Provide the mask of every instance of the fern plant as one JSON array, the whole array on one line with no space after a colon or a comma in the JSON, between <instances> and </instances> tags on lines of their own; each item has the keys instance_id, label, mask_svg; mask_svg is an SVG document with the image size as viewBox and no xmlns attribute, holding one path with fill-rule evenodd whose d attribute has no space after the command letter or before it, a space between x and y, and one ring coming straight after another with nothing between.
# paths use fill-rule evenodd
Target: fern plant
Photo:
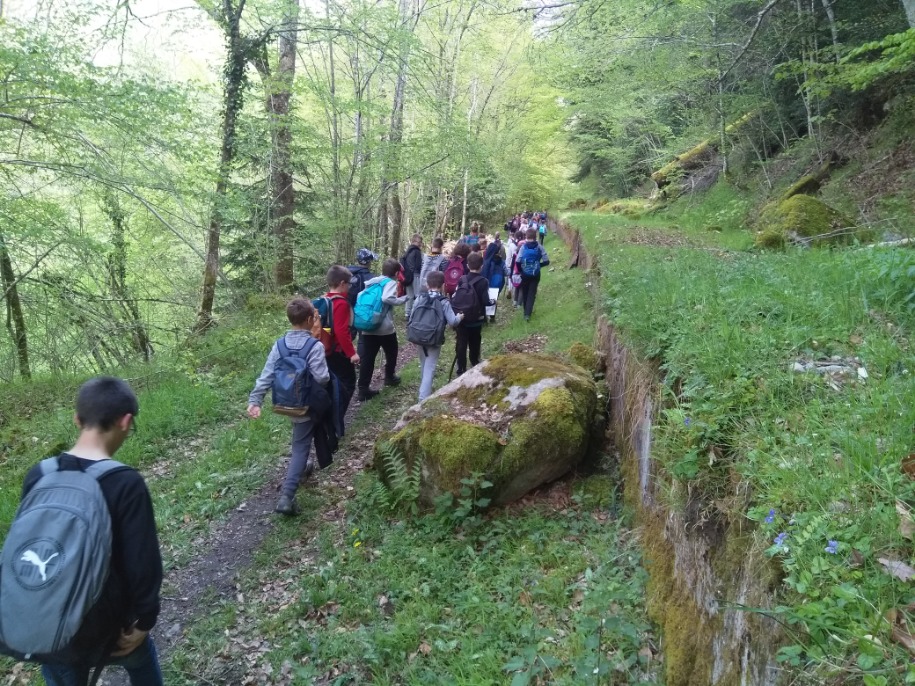
<instances>
[{"instance_id":1,"label":"fern plant","mask_svg":"<svg viewBox=\"0 0 915 686\"><path fill-rule=\"evenodd\" d=\"M418 459L410 468L402 452L390 443L384 443L379 446L378 451L386 478L386 484L380 481L372 488L371 499L375 502L391 511L403 508L407 509L415 515L418 511L418 500L420 488L420 481L421 469Z\"/></svg>"}]
</instances>

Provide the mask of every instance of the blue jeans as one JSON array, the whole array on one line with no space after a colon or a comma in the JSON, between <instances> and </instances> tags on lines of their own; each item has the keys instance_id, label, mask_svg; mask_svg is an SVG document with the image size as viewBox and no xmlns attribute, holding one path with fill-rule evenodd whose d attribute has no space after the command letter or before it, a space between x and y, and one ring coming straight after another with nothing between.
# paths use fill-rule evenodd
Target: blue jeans
<instances>
[{"instance_id":1,"label":"blue jeans","mask_svg":"<svg viewBox=\"0 0 915 686\"><path fill-rule=\"evenodd\" d=\"M116 665L123 666L128 673L132 686L163 686L163 680L154 643L148 635L146 641L128 655L116 658L111 658L105 665ZM91 672L95 666L72 667L56 665L42 665L41 670L47 686L87 686Z\"/></svg>"}]
</instances>

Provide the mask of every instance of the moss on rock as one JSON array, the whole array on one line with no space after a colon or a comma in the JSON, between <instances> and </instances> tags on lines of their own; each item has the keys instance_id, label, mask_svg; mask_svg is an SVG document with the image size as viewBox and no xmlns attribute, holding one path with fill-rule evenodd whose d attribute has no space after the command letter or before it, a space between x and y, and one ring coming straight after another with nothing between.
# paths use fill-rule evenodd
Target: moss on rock
<instances>
[{"instance_id":1,"label":"moss on rock","mask_svg":"<svg viewBox=\"0 0 915 686\"><path fill-rule=\"evenodd\" d=\"M458 493L461 480L477 471L494 483L492 498L497 505L515 500L537 486L562 476L585 456L597 410L597 387L583 369L544 355L495 357L472 369L421 403L406 411L392 433L379 439L398 448L411 466L417 458L422 464L421 500L430 505L443 492ZM383 459L382 451L376 450L376 456Z\"/></svg>"},{"instance_id":2,"label":"moss on rock","mask_svg":"<svg viewBox=\"0 0 915 686\"><path fill-rule=\"evenodd\" d=\"M576 364L586 370L593 373L598 373L602 371L603 363L602 357L595 349L580 342L575 342L569 349L568 354L571 360Z\"/></svg>"},{"instance_id":3,"label":"moss on rock","mask_svg":"<svg viewBox=\"0 0 915 686\"><path fill-rule=\"evenodd\" d=\"M759 232L756 241L757 247L781 247L788 239L799 240L810 238L813 245L847 242L849 237L845 235L829 235L838 229L852 225L851 221L835 210L816 198L802 194L797 194L786 199L771 203L762 210L758 224Z\"/></svg>"}]
</instances>

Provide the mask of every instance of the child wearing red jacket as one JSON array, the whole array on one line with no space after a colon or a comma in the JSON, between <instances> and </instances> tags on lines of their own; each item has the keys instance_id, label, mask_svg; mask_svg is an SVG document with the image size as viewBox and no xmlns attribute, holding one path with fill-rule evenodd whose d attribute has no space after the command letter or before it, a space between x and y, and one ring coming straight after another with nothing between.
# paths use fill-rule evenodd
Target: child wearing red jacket
<instances>
[{"instance_id":1,"label":"child wearing red jacket","mask_svg":"<svg viewBox=\"0 0 915 686\"><path fill-rule=\"evenodd\" d=\"M347 297L349 291L352 274L346 267L339 265L332 265L327 274L328 292L323 296L330 300L332 305L333 321L330 344L326 359L329 370L338 379L341 389L342 413L346 412L356 387L356 366L361 360L355 348L352 337L352 325L353 311Z\"/></svg>"}]
</instances>

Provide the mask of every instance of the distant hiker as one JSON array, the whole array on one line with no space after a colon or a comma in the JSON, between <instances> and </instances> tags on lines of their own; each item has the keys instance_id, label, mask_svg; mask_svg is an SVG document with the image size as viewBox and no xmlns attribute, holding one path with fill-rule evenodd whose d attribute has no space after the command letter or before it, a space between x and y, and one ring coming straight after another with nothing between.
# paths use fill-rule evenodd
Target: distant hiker
<instances>
[{"instance_id":1,"label":"distant hiker","mask_svg":"<svg viewBox=\"0 0 915 686\"><path fill-rule=\"evenodd\" d=\"M472 253L467 257L468 274L461 278L451 301L454 311L463 314L463 319L456 331L456 345L457 375L463 374L467 368L468 347L471 367L480 363L482 327L485 321L485 307L492 304L489 297L489 286L487 280L480 273L483 261L481 253Z\"/></svg>"},{"instance_id":2,"label":"distant hiker","mask_svg":"<svg viewBox=\"0 0 915 686\"><path fill-rule=\"evenodd\" d=\"M480 226L477 222L473 222L471 226L471 230L469 235L464 238L464 242L468 245L473 249L473 245L474 246L478 244L481 238L480 231Z\"/></svg>"},{"instance_id":3,"label":"distant hiker","mask_svg":"<svg viewBox=\"0 0 915 686\"><path fill-rule=\"evenodd\" d=\"M348 267L352 275L349 288L348 297L351 307L355 307L357 297L364 287L366 282L375 277L371 270L372 262L378 259L377 254L366 248L362 248L357 251L356 259L357 264Z\"/></svg>"},{"instance_id":4,"label":"distant hiker","mask_svg":"<svg viewBox=\"0 0 915 686\"><path fill-rule=\"evenodd\" d=\"M407 326L407 339L417 346L421 372L421 379L419 391L420 403L431 394L434 374L445 337L446 326L457 326L463 318L463 314L455 314L450 303L441 291L444 281L444 274L439 271L430 271L426 278L427 290L418 296Z\"/></svg>"},{"instance_id":5,"label":"distant hiker","mask_svg":"<svg viewBox=\"0 0 915 686\"><path fill-rule=\"evenodd\" d=\"M420 283L419 279L423 264L423 240L421 234L414 234L411 239L411 243L400 260L407 299L405 309L406 318L409 318L415 297L420 291Z\"/></svg>"},{"instance_id":6,"label":"distant hiker","mask_svg":"<svg viewBox=\"0 0 915 686\"><path fill-rule=\"evenodd\" d=\"M516 243L517 247L513 262L510 266L511 275L510 279L512 283L514 291L514 307L519 309L523 304L522 297L521 284L522 280L520 271L518 268L518 260L520 252L526 241L526 232L520 231L516 233Z\"/></svg>"},{"instance_id":7,"label":"distant hiker","mask_svg":"<svg viewBox=\"0 0 915 686\"><path fill-rule=\"evenodd\" d=\"M424 292L427 288L427 278L428 274L434 271L443 271L443 266L448 260L442 253L444 242L441 237L436 237L432 240L430 252L424 256L419 276L419 292Z\"/></svg>"},{"instance_id":8,"label":"distant hiker","mask_svg":"<svg viewBox=\"0 0 915 686\"><path fill-rule=\"evenodd\" d=\"M539 220L538 231L539 240L540 246L544 244L546 233L547 235L547 227L546 223L544 218L544 220Z\"/></svg>"},{"instance_id":9,"label":"distant hiker","mask_svg":"<svg viewBox=\"0 0 915 686\"><path fill-rule=\"evenodd\" d=\"M366 307L368 300L372 300L372 308L377 310L377 322L369 329L363 329L360 342L360 368L357 397L361 401L368 401L379 393L370 388L375 363L379 350L384 350L385 360L385 371L384 386L398 386L401 378L395 375L398 352L398 342L392 314L393 306L405 304L407 296L398 297L396 276L401 264L395 259L389 258L382 264L382 276L373 278L366 283L364 292L357 303L354 322L360 328L360 309Z\"/></svg>"},{"instance_id":10,"label":"distant hiker","mask_svg":"<svg viewBox=\"0 0 915 686\"><path fill-rule=\"evenodd\" d=\"M5 646L42 663L41 672L48 686L86 686L94 667L96 680L103 665L123 665L133 686L161 686L163 681L155 646L149 634L158 619L163 570L151 497L142 476L136 470L110 459L131 434L139 408L136 396L126 381L112 377L96 377L83 384L77 393L75 419L80 434L72 448L31 468L24 479L21 504L4 542L2 577L2 639ZM110 558L106 560L103 552L110 540ZM59 650L49 644L64 643Z\"/></svg>"},{"instance_id":11,"label":"distant hiker","mask_svg":"<svg viewBox=\"0 0 915 686\"><path fill-rule=\"evenodd\" d=\"M499 233L497 233L493 243L487 246L484 256L484 260L481 274L487 279L489 288L495 290L495 296L490 299L496 301L504 286L508 272L504 257L506 252L501 242ZM495 311L494 308L489 316L491 322L495 322Z\"/></svg>"},{"instance_id":12,"label":"distant hiker","mask_svg":"<svg viewBox=\"0 0 915 686\"><path fill-rule=\"evenodd\" d=\"M520 301L523 305L525 321L529 321L532 314L540 279L541 267L549 265L549 258L543 246L537 242L537 229L531 228L527 230L526 241L519 249L515 262L515 272L520 278Z\"/></svg>"},{"instance_id":13,"label":"distant hiker","mask_svg":"<svg viewBox=\"0 0 915 686\"><path fill-rule=\"evenodd\" d=\"M443 267L445 278L443 289L445 294L449 297L453 295L457 288L460 278L468 273L466 259L471 253L470 247L464 243L458 243L454 248L451 256L449 260Z\"/></svg>"},{"instance_id":14,"label":"distant hiker","mask_svg":"<svg viewBox=\"0 0 915 686\"><path fill-rule=\"evenodd\" d=\"M252 419L261 417L261 407L267 390L273 388L273 411L288 416L292 424L291 457L275 512L290 516L298 513L295 495L301 480L306 479L314 472L315 462L311 457L311 447L316 424L330 405L330 398L326 389L330 376L324 348L317 339L321 334L321 323L311 302L302 298L295 298L287 304L287 316L292 328L272 346L264 367L249 397L247 412ZM323 391L324 407L312 407L300 397L287 397L306 387L317 395Z\"/></svg>"},{"instance_id":15,"label":"distant hiker","mask_svg":"<svg viewBox=\"0 0 915 686\"><path fill-rule=\"evenodd\" d=\"M514 232L509 232L507 241L504 246L505 252L505 270L508 287L506 291L508 299L513 300L515 293L515 289L511 279L514 267L514 263L519 244L515 237Z\"/></svg>"},{"instance_id":16,"label":"distant hiker","mask_svg":"<svg viewBox=\"0 0 915 686\"><path fill-rule=\"evenodd\" d=\"M356 366L361 362L352 337L353 311L348 298L353 276L348 268L338 265L332 265L328 271L326 279L329 289L322 298L327 300L331 305L330 318L322 317L322 324L328 338L326 349L326 360L329 371L341 384L341 412L345 414L356 388Z\"/></svg>"}]
</instances>

